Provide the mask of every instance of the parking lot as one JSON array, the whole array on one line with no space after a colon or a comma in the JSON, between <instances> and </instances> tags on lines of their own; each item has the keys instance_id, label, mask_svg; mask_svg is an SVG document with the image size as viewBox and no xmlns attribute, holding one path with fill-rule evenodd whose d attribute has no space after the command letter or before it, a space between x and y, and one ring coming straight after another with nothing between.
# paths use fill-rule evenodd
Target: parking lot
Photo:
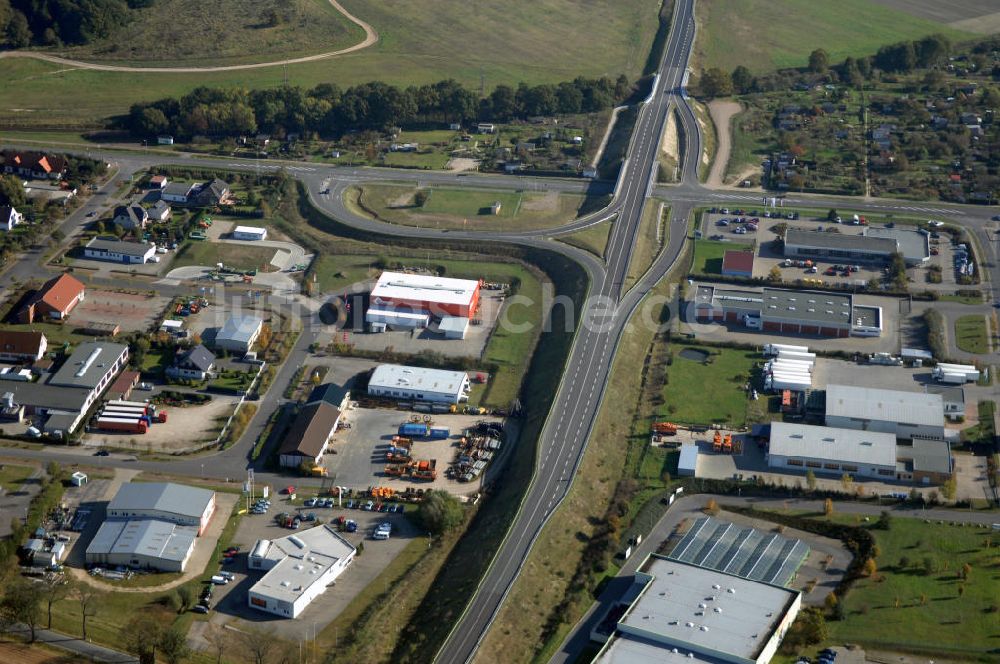
<instances>
[{"instance_id":1,"label":"parking lot","mask_svg":"<svg viewBox=\"0 0 1000 664\"><path fill-rule=\"evenodd\" d=\"M356 408L348 412L347 418L352 428L339 431L336 435L324 460L324 465L338 485L356 489L367 489L372 486L385 486L401 492L409 488L442 489L457 494L470 494L479 491L482 474L473 481L463 482L448 477L447 469L459 453L460 439L464 429L482 421L501 423L501 419L475 415L439 414L433 415L433 426L448 428L452 436L442 440L413 440L411 453L414 460L435 460L437 477L434 481L420 481L386 474L386 453L392 445L392 437L397 434L399 425L409 420L411 413L400 410Z\"/></svg>"},{"instance_id":2,"label":"parking lot","mask_svg":"<svg viewBox=\"0 0 1000 664\"><path fill-rule=\"evenodd\" d=\"M235 581L216 588L212 600L214 610L210 621L218 623L229 622L237 629L263 623L276 631L276 635L289 641L310 639L343 611L358 593L368 586L414 538L425 537L403 514L382 514L342 508L301 508L301 496L291 505L284 495L271 496L272 506L266 515L247 515L241 521L233 540L241 549L234 561L222 567L235 574ZM356 547L364 541L364 549L330 588L311 603L297 620L288 620L272 614L251 609L247 604L247 593L250 587L263 576L263 572L247 569L247 555L258 539L275 539L297 532L276 526L274 516L281 512L315 512L322 522L332 522L340 515L358 522L358 530L354 533L341 532L342 536ZM370 534L376 525L384 520L392 523L392 534L388 540L379 541L371 539ZM303 523L299 531L312 524Z\"/></svg>"},{"instance_id":3,"label":"parking lot","mask_svg":"<svg viewBox=\"0 0 1000 664\"><path fill-rule=\"evenodd\" d=\"M167 298L159 296L129 292L98 290L88 289L84 300L73 310L70 320L75 327L84 327L89 323L116 323L121 326L121 333L148 330L163 312L168 302Z\"/></svg>"}]
</instances>

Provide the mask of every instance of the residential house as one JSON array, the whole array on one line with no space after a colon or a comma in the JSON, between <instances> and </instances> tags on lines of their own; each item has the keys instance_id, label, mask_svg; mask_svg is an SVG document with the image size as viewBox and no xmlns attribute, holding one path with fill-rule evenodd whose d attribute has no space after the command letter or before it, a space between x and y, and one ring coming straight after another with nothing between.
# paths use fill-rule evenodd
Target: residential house
<instances>
[{"instance_id":1,"label":"residential house","mask_svg":"<svg viewBox=\"0 0 1000 664\"><path fill-rule=\"evenodd\" d=\"M120 226L126 230L144 229L149 221L149 216L145 208L137 204L117 206L114 211L113 223Z\"/></svg>"},{"instance_id":2,"label":"residential house","mask_svg":"<svg viewBox=\"0 0 1000 664\"><path fill-rule=\"evenodd\" d=\"M193 183L173 182L165 185L161 192L161 200L181 204L187 204L189 198L193 195L196 190L196 185Z\"/></svg>"},{"instance_id":3,"label":"residential house","mask_svg":"<svg viewBox=\"0 0 1000 664\"><path fill-rule=\"evenodd\" d=\"M178 352L172 365L166 369L167 378L200 381L206 379L212 371L216 357L204 345L199 344L189 349Z\"/></svg>"},{"instance_id":4,"label":"residential house","mask_svg":"<svg viewBox=\"0 0 1000 664\"><path fill-rule=\"evenodd\" d=\"M158 200L152 207L147 210L148 217L151 222L164 222L170 219L172 212L171 208L164 200Z\"/></svg>"},{"instance_id":5,"label":"residential house","mask_svg":"<svg viewBox=\"0 0 1000 664\"><path fill-rule=\"evenodd\" d=\"M23 223L24 219L23 215L17 211L13 206L0 206L0 229L10 232L18 224Z\"/></svg>"},{"instance_id":6,"label":"residential house","mask_svg":"<svg viewBox=\"0 0 1000 664\"><path fill-rule=\"evenodd\" d=\"M155 175L150 178L149 185L149 189L163 190L168 184L168 180L167 176L163 175Z\"/></svg>"},{"instance_id":7,"label":"residential house","mask_svg":"<svg viewBox=\"0 0 1000 664\"><path fill-rule=\"evenodd\" d=\"M36 361L43 357L47 348L47 338L40 332L13 330L0 330L0 360L23 361L21 360Z\"/></svg>"},{"instance_id":8,"label":"residential house","mask_svg":"<svg viewBox=\"0 0 1000 664\"><path fill-rule=\"evenodd\" d=\"M59 180L63 178L67 169L67 160L61 156L47 155L43 153L8 151L3 153L4 172L34 179L50 179Z\"/></svg>"},{"instance_id":9,"label":"residential house","mask_svg":"<svg viewBox=\"0 0 1000 664\"><path fill-rule=\"evenodd\" d=\"M69 274L63 274L47 282L28 299L26 303L18 313L18 321L22 323L30 323L40 319L63 319L85 298L85 285Z\"/></svg>"},{"instance_id":10,"label":"residential house","mask_svg":"<svg viewBox=\"0 0 1000 664\"><path fill-rule=\"evenodd\" d=\"M188 204L200 207L213 207L226 203L230 196L230 189L228 184L217 178L201 185L193 196L189 197Z\"/></svg>"}]
</instances>

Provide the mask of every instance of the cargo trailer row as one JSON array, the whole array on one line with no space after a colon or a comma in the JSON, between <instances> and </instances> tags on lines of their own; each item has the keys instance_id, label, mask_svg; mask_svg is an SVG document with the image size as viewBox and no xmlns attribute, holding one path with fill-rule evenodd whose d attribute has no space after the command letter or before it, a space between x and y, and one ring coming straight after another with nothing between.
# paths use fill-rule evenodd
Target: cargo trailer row
<instances>
[{"instance_id":1,"label":"cargo trailer row","mask_svg":"<svg viewBox=\"0 0 1000 664\"><path fill-rule=\"evenodd\" d=\"M765 344L763 350L764 357L773 357L778 355L781 351L797 353L808 353L809 351L808 347L803 346L779 344Z\"/></svg>"}]
</instances>

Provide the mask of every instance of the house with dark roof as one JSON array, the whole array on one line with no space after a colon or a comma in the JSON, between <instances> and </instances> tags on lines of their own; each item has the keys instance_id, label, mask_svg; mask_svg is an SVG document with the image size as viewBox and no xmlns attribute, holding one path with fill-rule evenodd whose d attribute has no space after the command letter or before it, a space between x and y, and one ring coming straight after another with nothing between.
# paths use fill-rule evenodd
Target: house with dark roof
<instances>
[{"instance_id":1,"label":"house with dark roof","mask_svg":"<svg viewBox=\"0 0 1000 664\"><path fill-rule=\"evenodd\" d=\"M159 200L150 207L147 211L150 222L160 222L167 221L170 217L172 213L171 207L164 200Z\"/></svg>"},{"instance_id":2,"label":"house with dark roof","mask_svg":"<svg viewBox=\"0 0 1000 664\"><path fill-rule=\"evenodd\" d=\"M181 204L187 204L189 198L193 195L196 190L196 185L193 183L177 182L171 182L163 187L161 191L161 200Z\"/></svg>"},{"instance_id":3,"label":"house with dark roof","mask_svg":"<svg viewBox=\"0 0 1000 664\"><path fill-rule=\"evenodd\" d=\"M63 319L85 298L85 285L69 274L63 274L50 280L34 293L30 297L17 315L18 321L22 323L31 323L38 319Z\"/></svg>"},{"instance_id":4,"label":"house with dark roof","mask_svg":"<svg viewBox=\"0 0 1000 664\"><path fill-rule=\"evenodd\" d=\"M189 200L189 204L201 207L211 207L220 205L226 202L230 194L230 189L228 184L220 179L216 178L201 185L196 193Z\"/></svg>"},{"instance_id":5,"label":"house with dark roof","mask_svg":"<svg viewBox=\"0 0 1000 664\"><path fill-rule=\"evenodd\" d=\"M144 264L154 257L156 248L155 244L123 241L98 237L93 237L84 248L84 257L92 259L130 264Z\"/></svg>"},{"instance_id":6,"label":"house with dark roof","mask_svg":"<svg viewBox=\"0 0 1000 664\"><path fill-rule=\"evenodd\" d=\"M17 361L26 360L33 361L41 359L45 354L47 347L47 338L40 332L13 330L0 330L0 359Z\"/></svg>"},{"instance_id":7,"label":"house with dark roof","mask_svg":"<svg viewBox=\"0 0 1000 664\"><path fill-rule=\"evenodd\" d=\"M331 382L318 385L312 389L306 403L311 404L319 402L325 402L341 410L345 409L346 403L350 397L350 390L343 386Z\"/></svg>"},{"instance_id":8,"label":"house with dark roof","mask_svg":"<svg viewBox=\"0 0 1000 664\"><path fill-rule=\"evenodd\" d=\"M178 352L172 365L165 370L168 378L188 380L205 380L213 369L216 358L204 345L199 344L191 348Z\"/></svg>"},{"instance_id":9,"label":"house with dark roof","mask_svg":"<svg viewBox=\"0 0 1000 664\"><path fill-rule=\"evenodd\" d=\"M17 225L23 223L24 219L23 214L19 213L14 207L8 205L6 206L0 206L0 230L11 231Z\"/></svg>"},{"instance_id":10,"label":"house with dark roof","mask_svg":"<svg viewBox=\"0 0 1000 664\"><path fill-rule=\"evenodd\" d=\"M336 430L341 416L341 411L324 400L307 405L300 410L279 449L279 462L282 467L299 468L304 462L319 464L333 434Z\"/></svg>"},{"instance_id":11,"label":"house with dark roof","mask_svg":"<svg viewBox=\"0 0 1000 664\"><path fill-rule=\"evenodd\" d=\"M141 205L135 204L117 206L114 211L113 223L120 226L126 230L132 230L137 228L144 229L149 221L149 216L147 212Z\"/></svg>"}]
</instances>

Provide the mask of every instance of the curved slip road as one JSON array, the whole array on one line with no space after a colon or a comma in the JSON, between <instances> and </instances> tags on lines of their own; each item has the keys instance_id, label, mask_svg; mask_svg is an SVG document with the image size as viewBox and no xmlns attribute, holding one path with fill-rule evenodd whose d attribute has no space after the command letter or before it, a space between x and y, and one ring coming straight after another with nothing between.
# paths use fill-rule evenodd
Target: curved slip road
<instances>
[{"instance_id":1,"label":"curved slip road","mask_svg":"<svg viewBox=\"0 0 1000 664\"><path fill-rule=\"evenodd\" d=\"M152 73L202 73L236 71L306 63L344 55L362 50L376 43L380 37L372 26L351 14L336 0L327 1L350 21L363 29L366 37L356 44L339 50L307 56L266 62L221 66L193 67L149 67L103 64L66 58L39 52L27 51L0 51L0 59L9 58L29 58L80 69L117 72Z\"/></svg>"}]
</instances>

